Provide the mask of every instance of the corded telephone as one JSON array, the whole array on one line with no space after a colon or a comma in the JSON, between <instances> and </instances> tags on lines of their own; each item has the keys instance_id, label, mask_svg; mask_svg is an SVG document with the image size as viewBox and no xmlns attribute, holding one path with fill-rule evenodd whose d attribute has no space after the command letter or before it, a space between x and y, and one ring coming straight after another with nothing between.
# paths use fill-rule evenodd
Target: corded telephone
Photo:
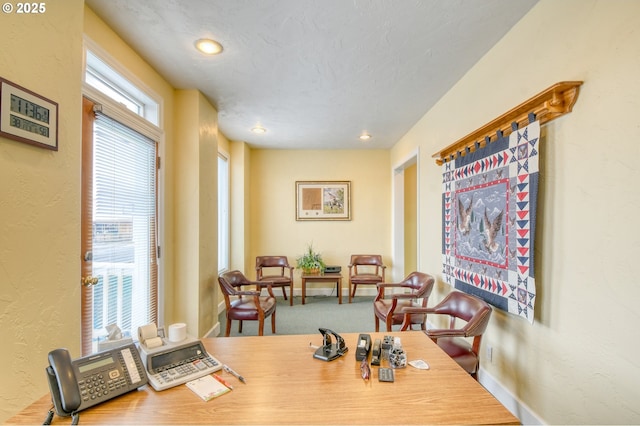
<instances>
[{"instance_id":1,"label":"corded telephone","mask_svg":"<svg viewBox=\"0 0 640 426\"><path fill-rule=\"evenodd\" d=\"M73 416L77 423L77 412L136 389L146 384L148 380L145 370L137 349L133 343L120 347L72 360L69 353L66 349L55 349L48 354L49 365L46 371L53 403L56 413L60 416Z\"/></svg>"}]
</instances>

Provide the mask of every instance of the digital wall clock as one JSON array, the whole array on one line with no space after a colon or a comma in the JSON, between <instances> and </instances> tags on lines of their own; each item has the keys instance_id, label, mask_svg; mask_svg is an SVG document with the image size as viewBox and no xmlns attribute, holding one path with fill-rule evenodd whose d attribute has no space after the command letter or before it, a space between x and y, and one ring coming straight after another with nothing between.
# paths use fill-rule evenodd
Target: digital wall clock
<instances>
[{"instance_id":1,"label":"digital wall clock","mask_svg":"<svg viewBox=\"0 0 640 426\"><path fill-rule=\"evenodd\" d=\"M58 104L31 91L0 77L0 136L57 151L58 147Z\"/></svg>"}]
</instances>

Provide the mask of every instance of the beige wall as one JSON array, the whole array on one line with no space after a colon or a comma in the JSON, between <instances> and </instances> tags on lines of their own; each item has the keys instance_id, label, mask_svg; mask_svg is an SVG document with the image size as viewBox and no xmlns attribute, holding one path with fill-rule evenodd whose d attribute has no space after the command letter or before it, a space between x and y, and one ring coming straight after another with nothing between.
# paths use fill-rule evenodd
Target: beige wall
<instances>
[{"instance_id":1,"label":"beige wall","mask_svg":"<svg viewBox=\"0 0 640 426\"><path fill-rule=\"evenodd\" d=\"M46 13L38 15L1 14L0 19L0 76L58 103L58 152L53 151L0 137L0 325L0 339L3 343L0 359L3 371L0 389L0 422L48 391L44 371L48 351L55 347L66 346L75 353L80 352L80 258L79 254L80 238L81 85L83 0L70 0L63 2L47 2Z\"/></svg>"},{"instance_id":2,"label":"beige wall","mask_svg":"<svg viewBox=\"0 0 640 426\"><path fill-rule=\"evenodd\" d=\"M636 355L640 347L634 327L640 319L637 303L640 297L634 266L640 253L640 230L631 224L640 201L640 192L633 185L640 181L639 154L640 80L636 71L640 68L640 1L624 1L542 0L393 148L392 159L402 158L417 146L421 147L420 218L430 218L421 224L421 268L426 271L441 272L440 244L433 241L432 235L441 235L440 169L430 155L561 80L585 80L574 111L544 127L536 252L537 305L534 324L496 310L483 346L493 345L493 363L485 358L481 366L524 403L545 422L553 424L578 423L640 423L640 367ZM441 285L435 300L448 290Z\"/></svg>"},{"instance_id":3,"label":"beige wall","mask_svg":"<svg viewBox=\"0 0 640 426\"><path fill-rule=\"evenodd\" d=\"M231 196L230 214L231 228L231 247L230 270L244 270L246 264L251 265L249 262L249 252L251 231L250 226L250 213L251 209L250 190L251 158L251 149L245 142L231 142L230 147L231 162L230 179L231 188L230 192Z\"/></svg>"},{"instance_id":4,"label":"beige wall","mask_svg":"<svg viewBox=\"0 0 640 426\"><path fill-rule=\"evenodd\" d=\"M309 243L313 243L314 248L321 253L326 264L339 265L346 271L351 254L364 253L381 254L385 263L391 267L391 175L388 151L377 150L312 151L292 150L251 150L251 217L250 221L251 239L245 270L249 276L255 277L255 255L286 255L294 267L296 257L302 255ZM295 221L295 181L351 181L351 199L352 221ZM295 285L300 288L299 282Z\"/></svg>"},{"instance_id":5,"label":"beige wall","mask_svg":"<svg viewBox=\"0 0 640 426\"><path fill-rule=\"evenodd\" d=\"M418 232L417 221L417 165L413 164L403 170L404 176L404 277L414 271L419 270L417 263Z\"/></svg>"},{"instance_id":6,"label":"beige wall","mask_svg":"<svg viewBox=\"0 0 640 426\"><path fill-rule=\"evenodd\" d=\"M175 321L186 322L188 334L200 337L207 333L217 320L216 302L215 298L217 282L217 155L218 143L217 112L198 90L178 90L176 94L176 134L175 157L176 164L175 197L175 265L175 289L173 294L168 296L167 303L173 305Z\"/></svg>"}]
</instances>

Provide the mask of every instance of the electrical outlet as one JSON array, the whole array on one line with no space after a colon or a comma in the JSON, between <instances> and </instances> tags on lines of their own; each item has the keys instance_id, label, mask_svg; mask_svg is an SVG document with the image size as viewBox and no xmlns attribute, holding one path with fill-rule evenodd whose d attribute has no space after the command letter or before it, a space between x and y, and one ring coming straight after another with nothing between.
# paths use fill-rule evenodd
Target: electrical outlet
<instances>
[{"instance_id":1,"label":"electrical outlet","mask_svg":"<svg viewBox=\"0 0 640 426\"><path fill-rule=\"evenodd\" d=\"M489 362L492 362L493 360L493 347L491 346L487 346L486 349L486 357Z\"/></svg>"}]
</instances>

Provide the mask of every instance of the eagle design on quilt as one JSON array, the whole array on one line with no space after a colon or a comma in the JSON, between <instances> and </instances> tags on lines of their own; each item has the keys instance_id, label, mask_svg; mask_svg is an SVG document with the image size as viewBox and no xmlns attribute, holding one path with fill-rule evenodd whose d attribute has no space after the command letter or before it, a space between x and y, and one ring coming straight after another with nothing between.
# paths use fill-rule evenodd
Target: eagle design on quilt
<instances>
[{"instance_id":1,"label":"eagle design on quilt","mask_svg":"<svg viewBox=\"0 0 640 426\"><path fill-rule=\"evenodd\" d=\"M458 228L462 235L468 235L471 229L471 214L473 202L473 197L470 201L466 209L462 201L459 197L458 199Z\"/></svg>"},{"instance_id":2,"label":"eagle design on quilt","mask_svg":"<svg viewBox=\"0 0 640 426\"><path fill-rule=\"evenodd\" d=\"M490 221L487 212L486 207L483 219L484 225L484 245L485 249L491 253L494 253L498 251L500 247L499 243L496 241L496 237L502 225L504 210L501 210L492 221Z\"/></svg>"}]
</instances>

